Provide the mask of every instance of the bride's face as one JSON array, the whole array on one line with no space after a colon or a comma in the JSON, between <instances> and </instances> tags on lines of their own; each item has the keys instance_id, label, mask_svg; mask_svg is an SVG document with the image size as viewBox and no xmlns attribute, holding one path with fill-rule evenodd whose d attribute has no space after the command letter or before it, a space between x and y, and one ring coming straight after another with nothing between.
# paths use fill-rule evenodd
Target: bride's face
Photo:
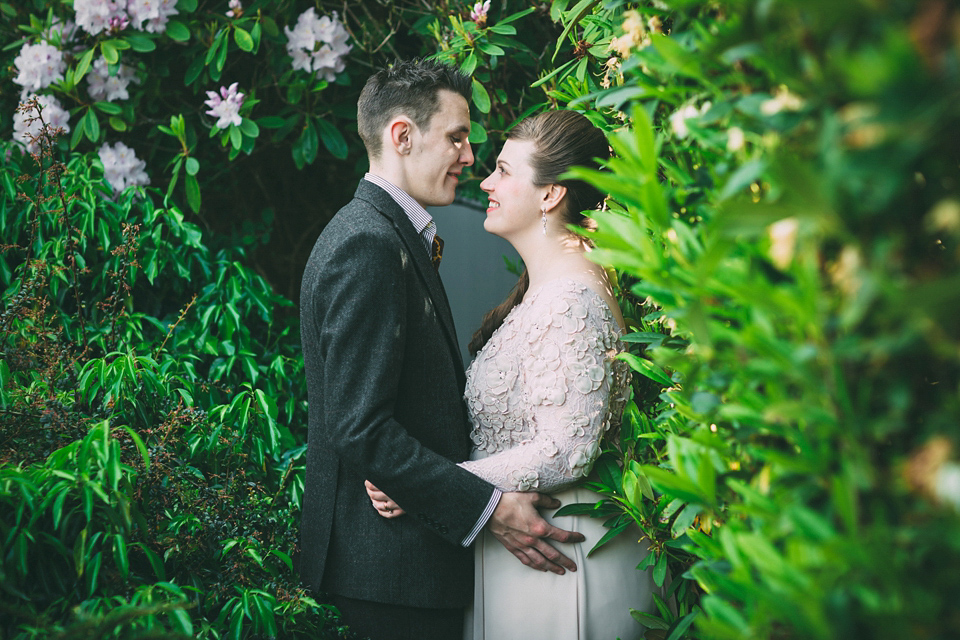
<instances>
[{"instance_id":1,"label":"bride's face","mask_svg":"<svg viewBox=\"0 0 960 640\"><path fill-rule=\"evenodd\" d=\"M513 237L538 229L541 213L540 209L546 188L534 186L534 171L530 164L531 155L535 149L533 141L523 141L507 140L497 160L497 169L483 181L479 187L488 194L489 202L484 223L485 230L509 240Z\"/></svg>"}]
</instances>

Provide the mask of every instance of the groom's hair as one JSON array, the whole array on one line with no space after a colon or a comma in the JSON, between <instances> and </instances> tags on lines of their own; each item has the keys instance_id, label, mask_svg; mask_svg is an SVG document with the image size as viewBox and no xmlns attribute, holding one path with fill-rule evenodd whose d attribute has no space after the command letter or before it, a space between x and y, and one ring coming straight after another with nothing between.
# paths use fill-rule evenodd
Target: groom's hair
<instances>
[{"instance_id":1,"label":"groom's hair","mask_svg":"<svg viewBox=\"0 0 960 640\"><path fill-rule=\"evenodd\" d=\"M470 77L451 66L435 60L415 60L399 61L371 76L367 81L358 99L358 130L370 157L379 158L382 151L382 132L390 120L400 114L409 117L418 128L425 131L429 128L431 118L439 109L439 91L446 90L459 94L470 102L472 86Z\"/></svg>"}]
</instances>

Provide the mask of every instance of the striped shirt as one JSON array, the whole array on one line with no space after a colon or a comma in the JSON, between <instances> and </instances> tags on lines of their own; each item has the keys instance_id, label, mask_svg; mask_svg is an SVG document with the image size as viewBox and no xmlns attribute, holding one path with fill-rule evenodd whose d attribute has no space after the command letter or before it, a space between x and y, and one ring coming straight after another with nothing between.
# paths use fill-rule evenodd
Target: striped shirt
<instances>
[{"instance_id":1,"label":"striped shirt","mask_svg":"<svg viewBox=\"0 0 960 640\"><path fill-rule=\"evenodd\" d=\"M437 231L436 223L427 211L412 197L403 190L381 177L367 172L364 179L384 189L403 210L422 239L428 252L428 256L432 256L432 243Z\"/></svg>"},{"instance_id":2,"label":"striped shirt","mask_svg":"<svg viewBox=\"0 0 960 640\"><path fill-rule=\"evenodd\" d=\"M412 197L402 189L383 178L368 172L363 178L385 190L403 210L407 216L424 243L428 257L432 257L432 243L437 231L436 223L427 211ZM466 547L470 546L492 515L502 495L502 491L495 487L490 500L473 529L461 542L462 546Z\"/></svg>"}]
</instances>

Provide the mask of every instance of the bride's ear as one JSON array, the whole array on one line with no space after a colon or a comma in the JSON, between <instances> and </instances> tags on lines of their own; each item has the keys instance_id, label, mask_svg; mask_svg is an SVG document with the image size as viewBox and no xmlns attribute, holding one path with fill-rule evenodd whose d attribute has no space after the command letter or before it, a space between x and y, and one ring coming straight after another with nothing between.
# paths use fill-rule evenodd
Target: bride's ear
<instances>
[{"instance_id":1,"label":"bride's ear","mask_svg":"<svg viewBox=\"0 0 960 640\"><path fill-rule=\"evenodd\" d=\"M559 206L567 192L567 187L559 184L550 184L544 192L541 204L541 209L549 212Z\"/></svg>"}]
</instances>

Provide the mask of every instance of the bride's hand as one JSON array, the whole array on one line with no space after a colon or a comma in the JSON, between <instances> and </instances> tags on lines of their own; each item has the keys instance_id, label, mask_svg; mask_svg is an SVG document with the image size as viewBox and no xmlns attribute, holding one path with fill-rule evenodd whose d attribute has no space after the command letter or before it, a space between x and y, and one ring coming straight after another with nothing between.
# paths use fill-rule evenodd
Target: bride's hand
<instances>
[{"instance_id":1,"label":"bride's hand","mask_svg":"<svg viewBox=\"0 0 960 640\"><path fill-rule=\"evenodd\" d=\"M394 518L405 514L404 510L400 508L398 504L391 499L368 480L365 480L365 487L368 494L374 507L381 516L387 518Z\"/></svg>"}]
</instances>

